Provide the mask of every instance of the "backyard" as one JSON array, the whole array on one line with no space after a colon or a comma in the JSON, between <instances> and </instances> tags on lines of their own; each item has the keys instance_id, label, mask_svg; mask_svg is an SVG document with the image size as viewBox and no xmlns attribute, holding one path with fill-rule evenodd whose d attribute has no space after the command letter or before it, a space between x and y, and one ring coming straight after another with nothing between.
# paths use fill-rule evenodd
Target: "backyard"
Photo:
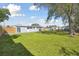
<instances>
[{"instance_id":1,"label":"backyard","mask_svg":"<svg viewBox=\"0 0 79 59\"><path fill-rule=\"evenodd\" d=\"M68 34L69 33L61 32L38 32L34 33L25 33L14 35L5 35L0 37L0 55L13 55L18 56L16 55L21 56L19 55L28 56L64 56L62 55L67 56L77 55L75 56L79 55L79 36L70 37Z\"/></svg>"}]
</instances>

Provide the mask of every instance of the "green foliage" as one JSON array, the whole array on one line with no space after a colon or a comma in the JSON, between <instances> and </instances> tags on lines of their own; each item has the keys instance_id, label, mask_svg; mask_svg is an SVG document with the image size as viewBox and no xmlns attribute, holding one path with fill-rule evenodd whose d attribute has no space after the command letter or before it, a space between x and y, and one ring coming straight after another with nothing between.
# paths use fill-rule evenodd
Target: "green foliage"
<instances>
[{"instance_id":1,"label":"green foliage","mask_svg":"<svg viewBox=\"0 0 79 59\"><path fill-rule=\"evenodd\" d=\"M0 8L0 22L3 22L4 20L8 20L9 18L10 13L8 9L4 9Z\"/></svg>"},{"instance_id":2,"label":"green foliage","mask_svg":"<svg viewBox=\"0 0 79 59\"><path fill-rule=\"evenodd\" d=\"M31 52L30 52L20 43L16 43L12 40L17 38L21 35L11 35L13 36L6 34L8 35L2 35L0 38L0 56L32 56Z\"/></svg>"},{"instance_id":3,"label":"green foliage","mask_svg":"<svg viewBox=\"0 0 79 59\"><path fill-rule=\"evenodd\" d=\"M40 27L40 25L36 23L30 25L33 27Z\"/></svg>"},{"instance_id":4,"label":"green foliage","mask_svg":"<svg viewBox=\"0 0 79 59\"><path fill-rule=\"evenodd\" d=\"M47 21L52 19L52 17L53 15L55 19L59 18L59 17L63 18L61 19L67 23L66 19L67 20L70 18L68 17L74 14L77 15L79 11L79 4L66 3L62 4L64 3L51 3L49 4L39 4L42 6L47 6L48 8L48 14Z\"/></svg>"},{"instance_id":5,"label":"green foliage","mask_svg":"<svg viewBox=\"0 0 79 59\"><path fill-rule=\"evenodd\" d=\"M47 6L48 8L48 13L47 22L53 19L51 18L54 17L56 19L60 17L61 17L64 24L68 23L69 25L70 34L73 35L75 34L75 30L76 28L79 24L79 4L77 3L78 4L72 3L52 3L48 4L40 4L40 6Z\"/></svg>"}]
</instances>

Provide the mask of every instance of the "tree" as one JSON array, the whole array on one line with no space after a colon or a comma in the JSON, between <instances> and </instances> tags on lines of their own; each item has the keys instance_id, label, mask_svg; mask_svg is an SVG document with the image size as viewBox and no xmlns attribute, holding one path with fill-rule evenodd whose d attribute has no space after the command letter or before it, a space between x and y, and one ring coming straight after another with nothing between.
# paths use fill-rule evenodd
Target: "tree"
<instances>
[{"instance_id":1,"label":"tree","mask_svg":"<svg viewBox=\"0 0 79 59\"><path fill-rule=\"evenodd\" d=\"M3 22L4 20L8 20L9 18L10 13L8 9L0 8L0 22Z\"/></svg>"},{"instance_id":2,"label":"tree","mask_svg":"<svg viewBox=\"0 0 79 59\"><path fill-rule=\"evenodd\" d=\"M10 13L8 9L4 9L0 8L0 22L3 22L4 20L8 20L9 18ZM1 30L0 35L0 37L3 33L3 30L1 26L0 28L0 32Z\"/></svg>"},{"instance_id":3,"label":"tree","mask_svg":"<svg viewBox=\"0 0 79 59\"><path fill-rule=\"evenodd\" d=\"M52 19L52 17L53 15L56 20L57 18L61 17L63 22L66 23L70 24L69 25L69 32L71 36L75 35L75 29L77 26L78 24L79 26L79 4L71 3L64 3L66 4L60 3L52 3L48 4L36 4L34 5L47 6L48 8L48 13L47 22Z\"/></svg>"},{"instance_id":4,"label":"tree","mask_svg":"<svg viewBox=\"0 0 79 59\"><path fill-rule=\"evenodd\" d=\"M35 28L36 27L40 27L40 25L36 23L32 24L31 26Z\"/></svg>"}]
</instances>

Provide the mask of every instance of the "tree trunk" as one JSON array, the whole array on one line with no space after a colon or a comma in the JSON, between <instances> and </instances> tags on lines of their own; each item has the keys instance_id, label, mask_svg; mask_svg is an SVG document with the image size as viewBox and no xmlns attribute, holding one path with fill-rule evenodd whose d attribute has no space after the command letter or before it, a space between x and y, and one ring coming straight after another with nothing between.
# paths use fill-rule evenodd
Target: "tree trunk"
<instances>
[{"instance_id":1,"label":"tree trunk","mask_svg":"<svg viewBox=\"0 0 79 59\"><path fill-rule=\"evenodd\" d=\"M74 24L75 26L74 22L74 18L75 19L73 15L71 17L70 15L69 22L69 32L71 36L74 36L76 34Z\"/></svg>"},{"instance_id":2,"label":"tree trunk","mask_svg":"<svg viewBox=\"0 0 79 59\"><path fill-rule=\"evenodd\" d=\"M2 36L2 27L0 25L0 36Z\"/></svg>"}]
</instances>

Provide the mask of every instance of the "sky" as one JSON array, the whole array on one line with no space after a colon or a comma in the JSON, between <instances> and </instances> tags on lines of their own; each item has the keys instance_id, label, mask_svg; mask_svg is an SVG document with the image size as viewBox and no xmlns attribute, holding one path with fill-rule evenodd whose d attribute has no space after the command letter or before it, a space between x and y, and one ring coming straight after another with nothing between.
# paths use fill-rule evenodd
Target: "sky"
<instances>
[{"instance_id":1,"label":"sky","mask_svg":"<svg viewBox=\"0 0 79 59\"><path fill-rule=\"evenodd\" d=\"M52 19L49 23L45 23L46 19L48 15L48 8L47 7L43 7L41 8L36 6L32 3L11 3L13 4L9 3L0 3L0 8L5 8L9 9L9 10L11 14L11 17L10 15L9 20L5 20L5 21L0 23L3 25L21 25L26 26L36 23L40 24L42 26L53 25L62 26L63 24L61 20L62 19L57 19L55 23L54 20L53 16Z\"/></svg>"}]
</instances>

